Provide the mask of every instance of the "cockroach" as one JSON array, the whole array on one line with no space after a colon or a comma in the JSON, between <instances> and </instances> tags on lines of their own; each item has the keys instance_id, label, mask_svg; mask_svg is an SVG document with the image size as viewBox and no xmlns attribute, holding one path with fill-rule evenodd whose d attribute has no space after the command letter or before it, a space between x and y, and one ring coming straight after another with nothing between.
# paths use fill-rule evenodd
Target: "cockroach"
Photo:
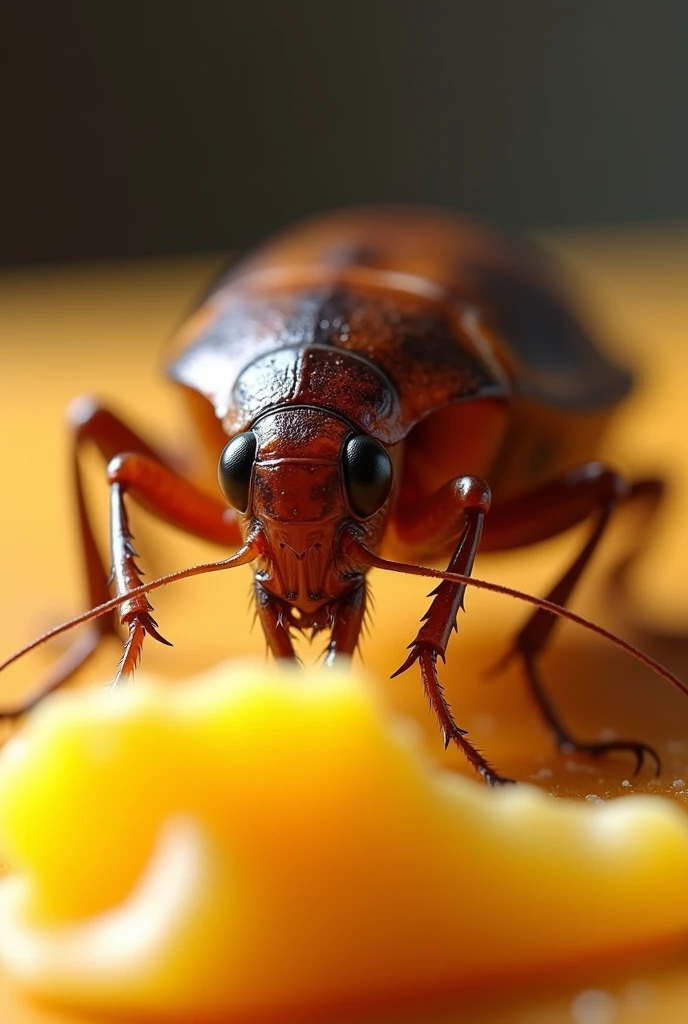
<instances>
[{"instance_id":1,"label":"cockroach","mask_svg":"<svg viewBox=\"0 0 688 1024\"><path fill-rule=\"evenodd\" d=\"M473 745L454 718L438 677L478 551L501 551L540 542L587 520L591 525L585 544L544 600L485 583L537 606L515 638L510 654L521 659L530 690L559 747L595 756L619 750L660 763L655 750L638 740L580 742L566 729L545 690L537 664L560 616L585 624L625 647L686 692L685 685L638 650L564 608L619 505L642 500L655 508L663 493L660 479L631 482L593 458L600 435L631 386L631 376L608 361L570 306L559 280L539 253L455 215L427 211L374 209L330 214L291 229L222 275L176 337L165 370L183 394L203 446L206 481L216 469L223 497L190 480L109 409L87 398L71 408L74 486L90 610L25 648L81 622L91 621L37 695L4 715L18 716L74 674L121 621L127 635L117 677L135 669L146 634L163 643L146 593L166 582L204 571L253 563L255 605L269 648L278 659L295 660L292 632L327 633L326 664L355 653L364 620L369 567L433 576L441 580L398 674L416 664L447 745L453 742L488 784L508 782ZM237 551L228 558L143 584L128 522L128 498L183 530ZM111 574L101 561L84 492L80 455L89 443L106 459L111 501ZM446 571L425 569L418 562L444 560Z\"/></svg>"}]
</instances>

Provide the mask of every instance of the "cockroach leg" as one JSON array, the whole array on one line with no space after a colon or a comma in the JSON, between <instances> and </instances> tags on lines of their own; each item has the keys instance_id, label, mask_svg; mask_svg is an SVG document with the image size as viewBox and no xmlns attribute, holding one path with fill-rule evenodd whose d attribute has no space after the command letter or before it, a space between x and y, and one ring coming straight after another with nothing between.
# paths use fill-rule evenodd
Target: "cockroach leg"
<instances>
[{"instance_id":1,"label":"cockroach leg","mask_svg":"<svg viewBox=\"0 0 688 1024\"><path fill-rule=\"evenodd\" d=\"M640 741L620 739L605 741L577 741L566 728L544 687L535 659L529 655L523 655L523 661L531 693L545 721L553 732L558 749L564 754L581 754L596 758L618 751L632 753L636 762L634 775L638 775L642 769L646 757L654 762L655 775L659 776L661 769L661 760L656 750L651 746Z\"/></svg>"},{"instance_id":2,"label":"cockroach leg","mask_svg":"<svg viewBox=\"0 0 688 1024\"><path fill-rule=\"evenodd\" d=\"M71 405L69 417L73 432L72 466L82 555L84 563L89 601L92 606L104 605L110 598L110 583L116 582L118 595L124 594L140 583L140 573L136 566L127 519L120 492L127 490L133 499L143 504L155 515L197 536L231 548L241 546L242 538L236 514L220 500L211 497L180 475L138 435L113 413L90 398L81 398ZM115 510L111 535L113 550L113 575L109 577L98 550L85 498L80 458L86 444L93 444L109 462L108 477L113 489L111 508ZM106 636L117 636L115 611L89 622L87 632L76 638L31 697L12 708L0 708L0 718L17 718L32 709L46 696L70 680L97 651ZM129 633L117 677L132 670L139 659L143 637L148 634L164 643L145 597L141 596L121 605L119 616Z\"/></svg>"},{"instance_id":3,"label":"cockroach leg","mask_svg":"<svg viewBox=\"0 0 688 1024\"><path fill-rule=\"evenodd\" d=\"M110 461L107 472L111 497L111 539L112 581L117 596L124 596L142 584L142 573L136 562L137 555L133 547L124 495L129 494L159 517L189 532L209 540L230 544L236 540L236 521L222 503L210 497L153 456L136 452L119 454ZM123 602L119 611L120 623L129 630L124 650L115 679L115 684L124 675L132 673L139 663L145 635L149 635L163 644L172 646L158 631L150 603L144 594Z\"/></svg>"},{"instance_id":4,"label":"cockroach leg","mask_svg":"<svg viewBox=\"0 0 688 1024\"><path fill-rule=\"evenodd\" d=\"M137 554L132 545L133 537L129 525L122 484L116 482L111 484L111 544L112 578L117 596L127 594L142 584L142 573L136 562ZM169 647L171 643L159 634L156 621L152 616L152 606L145 594L122 603L119 612L120 622L129 630L122 655L112 686L116 685L123 676L132 675L140 661L144 639L147 634Z\"/></svg>"},{"instance_id":5,"label":"cockroach leg","mask_svg":"<svg viewBox=\"0 0 688 1024\"><path fill-rule=\"evenodd\" d=\"M443 580L432 593L433 601L423 618L421 627L410 647L410 653L404 663L393 675L398 675L407 670L414 662L418 662L426 696L440 724L446 748L450 742L457 746L477 772L491 785L511 783L511 779L501 776L466 738L466 732L457 725L437 673L437 657L444 659L451 633L457 630L457 614L463 607L465 584L458 584ZM490 504L490 492L483 480L476 477L466 477L453 482L451 490L455 513L461 512L464 522L463 532L446 571L470 575L480 541L484 520ZM443 491L437 498L444 503L449 492Z\"/></svg>"},{"instance_id":6,"label":"cockroach leg","mask_svg":"<svg viewBox=\"0 0 688 1024\"><path fill-rule=\"evenodd\" d=\"M444 488L426 503L425 507L405 512L404 529L408 531L417 530L426 516L430 530L443 530L443 524L436 522L435 510L438 504L445 508L451 502L451 518L462 523L460 537L446 571L470 576L482 534L485 518L490 506L491 497L489 489L482 479L472 476L467 476L451 482L450 488ZM414 641L409 645L411 653L396 674L403 672L414 662L416 650L423 645L434 650L444 659L451 633L457 630L457 615L463 604L466 586L444 580L432 591L433 602L423 617L421 627Z\"/></svg>"},{"instance_id":7,"label":"cockroach leg","mask_svg":"<svg viewBox=\"0 0 688 1024\"><path fill-rule=\"evenodd\" d=\"M76 499L81 552L86 575L87 594L90 605L95 606L107 600L109 596L109 575L102 561L95 538L85 498L81 460L82 451L90 444L94 445L102 457L108 461L121 451L136 451L158 461L164 461L163 457L115 414L95 400L87 396L82 396L71 403L68 412L68 421L73 432L72 465L74 494ZM115 614L95 621L90 628L98 631L102 639L108 635L117 636Z\"/></svg>"},{"instance_id":8,"label":"cockroach leg","mask_svg":"<svg viewBox=\"0 0 688 1024\"><path fill-rule=\"evenodd\" d=\"M638 558L646 551L648 534L654 530L654 523L665 501L667 488L665 481L659 478L644 478L632 483L627 501L641 514L637 517L642 527L634 531L632 543L628 545L622 557L618 559L610 574L609 583L615 602L624 601L628 605L629 577ZM624 617L633 623L633 627L646 632L646 627L636 621L638 617L632 607L624 608Z\"/></svg>"},{"instance_id":9,"label":"cockroach leg","mask_svg":"<svg viewBox=\"0 0 688 1024\"><path fill-rule=\"evenodd\" d=\"M445 750L451 742L458 747L471 765L491 787L506 784L513 784L515 780L501 775L496 771L475 746L466 739L467 732L457 725L439 679L436 666L438 651L425 644L414 649L412 660L417 660L419 665L424 688L430 704L438 719L444 740ZM404 670L408 665L404 665L395 675Z\"/></svg>"},{"instance_id":10,"label":"cockroach leg","mask_svg":"<svg viewBox=\"0 0 688 1024\"><path fill-rule=\"evenodd\" d=\"M575 510L581 499L589 501L589 512L597 512L592 530L580 553L547 595L547 599L561 606L566 606L576 585L601 541L614 510L620 502L627 503L649 499L648 508L653 515L658 505L661 484L654 480L638 481L629 488L615 473L600 466L591 467L588 473L578 471L556 484L548 485L550 493ZM581 741L573 737L562 721L546 691L536 662L550 641L558 620L544 609L534 611L517 635L511 649L495 668L499 668L514 656L522 660L530 691L545 722L552 731L558 748L564 752L599 757L616 751L632 753L636 761L636 774L641 770L645 757L653 761L658 775L661 767L659 755L653 747L639 741L623 739L597 742ZM558 508L548 503L532 517L532 528L537 529L537 519L557 521ZM635 546L621 564L625 574L641 549ZM538 504L535 493L524 500L530 510L534 512Z\"/></svg>"},{"instance_id":11,"label":"cockroach leg","mask_svg":"<svg viewBox=\"0 0 688 1024\"><path fill-rule=\"evenodd\" d=\"M72 402L68 412L68 420L72 436L71 461L73 488L76 504L80 548L89 606L98 606L110 598L108 574L97 546L86 500L81 463L82 453L89 444L93 444L104 458L109 460L120 451L129 450L139 451L153 458L160 458L148 444L113 413L90 397L84 396ZM46 696L73 678L93 656L107 637L117 637L115 612L89 622L86 632L77 637L52 667L33 696L12 709L0 709L0 718L16 718L32 709Z\"/></svg>"}]
</instances>

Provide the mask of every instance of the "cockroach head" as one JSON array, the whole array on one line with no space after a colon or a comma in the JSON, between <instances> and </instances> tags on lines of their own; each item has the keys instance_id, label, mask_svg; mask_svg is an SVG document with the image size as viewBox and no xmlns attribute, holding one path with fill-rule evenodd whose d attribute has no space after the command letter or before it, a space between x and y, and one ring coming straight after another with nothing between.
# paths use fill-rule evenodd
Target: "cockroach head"
<instances>
[{"instance_id":1,"label":"cockroach head","mask_svg":"<svg viewBox=\"0 0 688 1024\"><path fill-rule=\"evenodd\" d=\"M229 503L240 512L257 520L278 523L282 526L335 523L350 519L365 521L380 511L390 495L393 479L392 461L385 447L373 437L361 433L343 418L324 409L314 407L284 406L258 418L249 430L235 435L226 445L219 462L219 484Z\"/></svg>"}]
</instances>

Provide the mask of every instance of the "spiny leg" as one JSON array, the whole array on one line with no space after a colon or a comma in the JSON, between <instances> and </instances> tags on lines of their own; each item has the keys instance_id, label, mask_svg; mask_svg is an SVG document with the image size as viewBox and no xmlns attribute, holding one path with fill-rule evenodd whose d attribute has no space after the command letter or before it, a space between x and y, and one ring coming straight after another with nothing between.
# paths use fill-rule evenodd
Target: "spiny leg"
<instances>
[{"instance_id":1,"label":"spiny leg","mask_svg":"<svg viewBox=\"0 0 688 1024\"><path fill-rule=\"evenodd\" d=\"M458 726L438 676L437 667L438 656L444 663L447 646L452 632L457 631L457 614L463 607L465 585L444 581L432 592L433 600L415 639L410 645L410 653L402 666L395 672L395 676L407 670L414 662L418 662L425 693L442 729L445 747L452 743L460 749L470 764L492 786L514 782L500 774L468 739L466 731ZM429 521L437 521L440 529L445 530L447 525L435 514L438 507L451 509L455 520L458 515L464 524L459 542L447 568L451 572L470 575L480 541L485 517L490 505L490 493L485 483L479 478L469 476L452 481L427 503ZM419 512L409 524L414 531L418 529L423 513ZM407 519L411 521L411 514L407 512Z\"/></svg>"},{"instance_id":2,"label":"spiny leg","mask_svg":"<svg viewBox=\"0 0 688 1024\"><path fill-rule=\"evenodd\" d=\"M137 452L157 461L165 462L164 457L154 449L113 412L89 397L83 396L71 403L67 414L74 437L72 452L73 485L76 501L79 533L89 606L101 604L109 598L109 575L102 561L95 539L94 532L86 502L81 464L81 454L87 445L92 444L108 463L114 456L123 451ZM109 635L117 637L116 615L112 614L94 621L89 628L102 639Z\"/></svg>"},{"instance_id":3,"label":"spiny leg","mask_svg":"<svg viewBox=\"0 0 688 1024\"><path fill-rule=\"evenodd\" d=\"M566 605L576 585L598 546L613 512L619 503L649 497L656 491L655 481L640 481L629 489L618 475L597 463L568 474L560 480L519 500L519 514L528 518L530 531L538 530L538 521L542 526L542 537L549 535L552 522L557 522L559 514L570 517L572 509L578 509L582 519L593 513L596 517L590 535L577 557L545 597L558 605ZM538 659L550 640L559 619L543 610L537 610L531 615L517 635L512 648L496 667L500 667L514 656L521 657L531 693L545 722L552 731L558 748L564 752L599 757L614 752L629 752L635 757L637 773L641 770L645 757L652 759L658 774L661 760L653 747L640 741L625 739L606 741L580 741L567 728L545 688L538 667ZM491 518L492 542L498 537L501 523L509 520L509 506L501 506ZM626 568L632 559L626 558L623 563Z\"/></svg>"},{"instance_id":4,"label":"spiny leg","mask_svg":"<svg viewBox=\"0 0 688 1024\"><path fill-rule=\"evenodd\" d=\"M91 442L109 459L108 476L111 484L119 484L156 516L189 533L226 547L237 547L242 541L236 514L219 499L212 498L176 472L141 439L113 414L90 400L82 400L72 413L75 436L73 464L81 540L91 606L103 603L110 598L110 580L99 554L85 500L78 455L84 443ZM77 638L36 691L14 708L0 708L0 718L17 718L33 708L44 697L68 681L98 649L105 636L116 633L112 618L95 620L98 625ZM139 576L131 548L131 535L126 522L126 510L122 504L120 537L114 546L119 553L113 571L115 577L119 568L123 589L117 593L125 593ZM140 652L142 636L156 629L148 607L129 608L132 623L126 622L130 636L121 670L130 670ZM112 457L128 443L133 452Z\"/></svg>"},{"instance_id":5,"label":"spiny leg","mask_svg":"<svg viewBox=\"0 0 688 1024\"><path fill-rule=\"evenodd\" d=\"M140 451L154 458L160 458L142 437L134 432L117 416L108 409L89 397L83 396L71 403L68 412L69 424L73 432L72 457L72 476L77 515L77 522L88 604L91 608L109 599L109 575L104 565L97 545L85 495L81 456L87 445L92 444L107 461L121 450ZM85 633L75 639L63 656L53 667L42 688L44 694L57 688L69 680L98 649L107 636L118 638L115 613L98 618L89 624Z\"/></svg>"},{"instance_id":6,"label":"spiny leg","mask_svg":"<svg viewBox=\"0 0 688 1024\"><path fill-rule=\"evenodd\" d=\"M133 538L124 501L124 493L121 483L112 483L111 488L111 540L112 578L117 596L125 594L142 584L142 573L136 562L138 555L132 544ZM147 633L166 646L172 646L157 630L157 622L152 616L152 605L145 594L121 604L119 611L120 623L127 628L127 636L121 658L112 685L116 686L122 677L133 674L140 661L143 643Z\"/></svg>"},{"instance_id":7,"label":"spiny leg","mask_svg":"<svg viewBox=\"0 0 688 1024\"><path fill-rule=\"evenodd\" d=\"M161 458L145 441L112 412L91 398L83 397L71 403L68 415L72 436L71 461L72 484L76 503L78 533L88 604L92 607L109 600L109 575L102 561L96 542L85 495L81 458L84 449L91 443L107 461L121 450L139 451L155 459ZM13 708L0 708L0 718L17 718L32 709L46 696L73 678L97 651L108 636L118 638L115 613L94 620L76 637L67 649L54 663L35 691L27 698Z\"/></svg>"},{"instance_id":8,"label":"spiny leg","mask_svg":"<svg viewBox=\"0 0 688 1024\"><path fill-rule=\"evenodd\" d=\"M156 459L140 453L122 453L111 460L107 471L111 496L111 537L112 581L117 596L124 596L142 583L141 572L136 562L137 555L133 547L124 495L128 493L160 518L192 534L217 543L234 546L240 537L234 512ZM157 623L152 615L152 606L144 594L121 603L119 610L120 622L128 631L123 654L113 685L124 675L131 673L139 663L144 640L147 634L164 644L170 645L157 631Z\"/></svg>"}]
</instances>

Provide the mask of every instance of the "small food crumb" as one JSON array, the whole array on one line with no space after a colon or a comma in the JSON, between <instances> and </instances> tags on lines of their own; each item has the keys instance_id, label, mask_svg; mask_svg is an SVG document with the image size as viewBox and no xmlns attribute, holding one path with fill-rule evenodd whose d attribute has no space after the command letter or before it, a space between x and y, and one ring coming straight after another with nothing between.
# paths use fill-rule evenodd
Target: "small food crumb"
<instances>
[{"instance_id":1,"label":"small food crumb","mask_svg":"<svg viewBox=\"0 0 688 1024\"><path fill-rule=\"evenodd\" d=\"M631 781L627 779L625 779L621 782L622 787L627 788L631 787Z\"/></svg>"},{"instance_id":2,"label":"small food crumb","mask_svg":"<svg viewBox=\"0 0 688 1024\"><path fill-rule=\"evenodd\" d=\"M589 802L599 804L603 804L604 800L598 794L590 793L585 796L585 800Z\"/></svg>"},{"instance_id":3,"label":"small food crumb","mask_svg":"<svg viewBox=\"0 0 688 1024\"><path fill-rule=\"evenodd\" d=\"M576 1024L612 1024L616 1017L618 1008L617 1001L611 994L605 991L596 989L589 989L578 994L571 1003L571 1016Z\"/></svg>"},{"instance_id":4,"label":"small food crumb","mask_svg":"<svg viewBox=\"0 0 688 1024\"><path fill-rule=\"evenodd\" d=\"M672 786L675 789L681 789L685 788L686 783L682 778L673 779Z\"/></svg>"}]
</instances>

